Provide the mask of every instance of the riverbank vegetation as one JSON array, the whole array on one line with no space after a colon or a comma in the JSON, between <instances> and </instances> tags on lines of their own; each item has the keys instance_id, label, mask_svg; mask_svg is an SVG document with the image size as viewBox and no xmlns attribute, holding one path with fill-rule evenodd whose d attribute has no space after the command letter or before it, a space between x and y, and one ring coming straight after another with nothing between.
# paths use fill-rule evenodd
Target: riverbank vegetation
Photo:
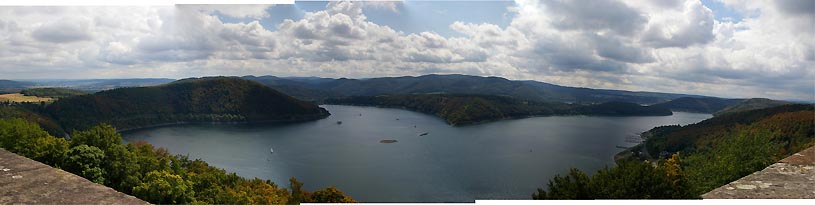
<instances>
[{"instance_id":1,"label":"riverbank vegetation","mask_svg":"<svg viewBox=\"0 0 815 205\"><path fill-rule=\"evenodd\" d=\"M151 203L162 204L182 204L193 203L216 204L294 204L302 202L355 202L334 187L310 192L302 190L302 183L293 178L289 180L291 189L283 188L268 180L246 179L211 166L199 159L193 160L181 155L171 155L166 149L156 148L145 142L123 143L121 137L114 128L106 124L101 124L86 130L72 132L70 140L51 136L35 123L19 119L0 119L0 147L29 158L75 174L97 183L105 185L121 192L135 196Z\"/></svg>"},{"instance_id":2,"label":"riverbank vegetation","mask_svg":"<svg viewBox=\"0 0 815 205\"><path fill-rule=\"evenodd\" d=\"M560 115L591 115L614 116L663 116L673 114L668 109L643 106L634 103L610 102L595 104L572 104L553 102L542 102L523 100L502 96L462 94L414 94L412 95L398 95L364 96L331 99L325 100L327 104L357 105L401 108L424 113L432 114L442 118L452 125L463 125L505 119L535 116Z\"/></svg>"},{"instance_id":3,"label":"riverbank vegetation","mask_svg":"<svg viewBox=\"0 0 815 205\"><path fill-rule=\"evenodd\" d=\"M797 104L721 115L698 123L685 126L668 126L658 127L646 132L645 150L654 158L649 158L644 162L634 159L618 161L618 166L601 170L589 177L579 170L573 170L567 175L554 177L547 185L548 191L540 188L532 197L537 199L626 198L630 199L651 198L696 198L718 187L762 169L789 155L815 145L815 106ZM663 159L664 155L671 158Z\"/></svg>"}]
</instances>

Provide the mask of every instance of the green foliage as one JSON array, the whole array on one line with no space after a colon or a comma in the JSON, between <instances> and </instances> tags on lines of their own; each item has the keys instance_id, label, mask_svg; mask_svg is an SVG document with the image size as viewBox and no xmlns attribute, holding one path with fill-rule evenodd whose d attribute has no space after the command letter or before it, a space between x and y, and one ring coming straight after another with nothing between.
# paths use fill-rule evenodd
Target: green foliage
<instances>
[{"instance_id":1,"label":"green foliage","mask_svg":"<svg viewBox=\"0 0 815 205\"><path fill-rule=\"evenodd\" d=\"M576 188L575 183L558 176L549 182L550 193L540 190L532 197L541 199L582 198L582 193L590 193L589 198L695 198L718 187L762 169L784 157L815 145L815 108L811 105L786 105L777 107L721 115L695 124L684 126L677 125L657 127L642 134L646 139L645 147L654 157L659 153L674 153L672 157L664 160L657 158L662 164L654 169L623 161L617 167L602 170L593 175L587 189ZM682 152L686 159L679 160L678 150Z\"/></svg>"},{"instance_id":2,"label":"green foliage","mask_svg":"<svg viewBox=\"0 0 815 205\"><path fill-rule=\"evenodd\" d=\"M720 186L767 167L781 158L778 151L781 146L779 143L772 141L773 137L771 132L764 130L753 132L750 130L742 130L733 135L727 137L713 149L701 151L695 153L687 157L686 165L691 181L695 186L693 192L699 195L703 194Z\"/></svg>"},{"instance_id":3,"label":"green foliage","mask_svg":"<svg viewBox=\"0 0 815 205\"><path fill-rule=\"evenodd\" d=\"M670 153L681 152L693 152L699 149L708 149L714 147L722 139L740 129L770 130L779 137L778 141L785 145L783 152L790 154L799 151L815 141L815 120L815 114L813 105L794 104L744 112L738 112L714 117L695 124L684 126L680 128L673 128L669 131L655 131L660 127L648 132L646 143L650 155L657 156L662 150ZM738 129L737 126L747 126Z\"/></svg>"},{"instance_id":4,"label":"green foliage","mask_svg":"<svg viewBox=\"0 0 815 205\"><path fill-rule=\"evenodd\" d=\"M79 95L84 95L89 93L83 91L64 88L28 88L30 89L25 89L20 92L27 96L49 97L50 98L62 98L74 96Z\"/></svg>"},{"instance_id":5,"label":"green foliage","mask_svg":"<svg viewBox=\"0 0 815 205\"><path fill-rule=\"evenodd\" d=\"M278 187L272 181L255 179L248 180L209 165L199 159L191 160L184 156L173 156L165 149L157 149L144 141L122 144L121 137L112 126L104 124L97 125L87 130L74 132L70 141L49 135L34 123L21 119L0 119L0 147L53 166L59 167L90 180L138 197L152 203L194 203L217 204L279 204L295 202L352 202L354 201L335 188L331 187L311 193L301 190L303 184L297 181L298 186L290 193L287 189ZM293 200L292 193L300 193L301 198Z\"/></svg>"},{"instance_id":6,"label":"green foliage","mask_svg":"<svg viewBox=\"0 0 815 205\"><path fill-rule=\"evenodd\" d=\"M293 177L289 179L290 183L291 192L291 196L288 201L287 204L298 204L302 202L306 202L308 198L308 194L309 196L311 194L306 191L302 190L303 183L298 181L296 178Z\"/></svg>"},{"instance_id":7,"label":"green foliage","mask_svg":"<svg viewBox=\"0 0 815 205\"><path fill-rule=\"evenodd\" d=\"M96 183L104 184L105 171L101 167L102 162L105 160L105 153L97 147L85 145L80 145L71 148L68 153L68 157L65 163L65 170L79 175Z\"/></svg>"},{"instance_id":8,"label":"green foliage","mask_svg":"<svg viewBox=\"0 0 815 205\"><path fill-rule=\"evenodd\" d=\"M51 137L36 124L22 119L14 119L6 120L0 119L0 146L10 151L44 163L56 166L60 166L65 159L68 149L68 142L64 139Z\"/></svg>"},{"instance_id":9,"label":"green foliage","mask_svg":"<svg viewBox=\"0 0 815 205\"><path fill-rule=\"evenodd\" d=\"M13 104L9 105L0 103L0 119L8 119L19 118L24 119L28 121L36 123L50 134L56 136L64 136L65 132L59 123L48 115L44 113L44 106L38 103L25 103Z\"/></svg>"},{"instance_id":10,"label":"green foliage","mask_svg":"<svg viewBox=\"0 0 815 205\"><path fill-rule=\"evenodd\" d=\"M71 136L71 146L86 145L93 146L98 148L107 152L114 146L122 144L122 139L120 134L116 132L116 129L109 125L104 123L93 127L88 130L80 131L75 131Z\"/></svg>"},{"instance_id":11,"label":"green foliage","mask_svg":"<svg viewBox=\"0 0 815 205\"><path fill-rule=\"evenodd\" d=\"M332 203L355 203L357 202L344 194L344 193L332 186L330 186L324 189L315 191L309 198L308 202L313 203L319 202Z\"/></svg>"},{"instance_id":12,"label":"green foliage","mask_svg":"<svg viewBox=\"0 0 815 205\"><path fill-rule=\"evenodd\" d=\"M533 193L533 199L592 199L594 195L590 193L591 189L589 186L591 179L587 174L575 168L572 168L567 176L556 175L553 179L549 181L548 186L549 192L539 188L536 193Z\"/></svg>"},{"instance_id":13,"label":"green foliage","mask_svg":"<svg viewBox=\"0 0 815 205\"><path fill-rule=\"evenodd\" d=\"M154 203L163 204L176 204L191 203L195 201L194 195L195 193L192 189L192 182L183 179L181 176L173 174L165 170L161 171L152 171L148 173L141 184L133 188L133 194L137 197Z\"/></svg>"},{"instance_id":14,"label":"green foliage","mask_svg":"<svg viewBox=\"0 0 815 205\"><path fill-rule=\"evenodd\" d=\"M415 94L413 95L397 95L366 97L361 96L326 100L329 104L341 104L375 106L404 108L424 113L433 114L442 118L452 125L462 125L503 119L545 115L600 115L623 116L633 116L672 115L670 111L666 109L643 106L631 103L611 102L596 104L583 105L560 103L527 101L501 96L453 94Z\"/></svg>"},{"instance_id":15,"label":"green foliage","mask_svg":"<svg viewBox=\"0 0 815 205\"><path fill-rule=\"evenodd\" d=\"M218 77L182 80L160 86L125 88L121 88L99 92L94 94L75 96L61 99L47 106L46 112L58 120L66 130L80 130L87 129L99 123L107 123L118 129L130 129L171 123L194 122L252 122L304 120L321 118L328 115L327 111L314 104L298 100L255 82L236 78Z\"/></svg>"},{"instance_id":16,"label":"green foliage","mask_svg":"<svg viewBox=\"0 0 815 205\"><path fill-rule=\"evenodd\" d=\"M567 177L555 176L548 184L548 192L539 188L537 192L533 194L533 199L657 199L690 198L685 185L687 180L677 164L666 165L672 167L667 169L665 164L654 168L650 163L634 162L625 162L615 167L602 169L590 177L581 171L573 168Z\"/></svg>"},{"instance_id":17,"label":"green foliage","mask_svg":"<svg viewBox=\"0 0 815 205\"><path fill-rule=\"evenodd\" d=\"M297 204L305 202L310 203L356 203L356 201L349 197L339 190L332 186L330 186L324 189L316 191L312 193L307 191L302 190L303 183L292 177L290 178L291 196L286 203L289 204Z\"/></svg>"}]
</instances>

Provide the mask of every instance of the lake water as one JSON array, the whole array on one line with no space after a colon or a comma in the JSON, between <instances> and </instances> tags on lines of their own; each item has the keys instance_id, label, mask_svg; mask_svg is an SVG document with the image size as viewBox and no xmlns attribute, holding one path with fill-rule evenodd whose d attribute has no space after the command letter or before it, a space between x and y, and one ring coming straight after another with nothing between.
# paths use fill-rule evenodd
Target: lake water
<instances>
[{"instance_id":1,"label":"lake water","mask_svg":"<svg viewBox=\"0 0 815 205\"><path fill-rule=\"evenodd\" d=\"M625 139L659 125L696 123L712 115L676 112L671 116L649 117L604 117L570 116L539 117L495 122L454 128L435 116L397 109L331 105L323 105L332 115L325 119L310 122L264 125L185 125L147 129L123 133L125 141L144 140L156 146L165 147L172 153L203 159L212 165L248 178L269 179L284 187L288 186L288 179L293 176L305 183L305 189L312 190L332 185L358 201L367 202L471 202L477 199L529 199L537 187L542 187L556 174L566 173L571 166L591 173L606 166L614 166L613 155L622 150L619 146L633 146ZM394 143L379 143L387 139L399 140Z\"/></svg>"}]
</instances>

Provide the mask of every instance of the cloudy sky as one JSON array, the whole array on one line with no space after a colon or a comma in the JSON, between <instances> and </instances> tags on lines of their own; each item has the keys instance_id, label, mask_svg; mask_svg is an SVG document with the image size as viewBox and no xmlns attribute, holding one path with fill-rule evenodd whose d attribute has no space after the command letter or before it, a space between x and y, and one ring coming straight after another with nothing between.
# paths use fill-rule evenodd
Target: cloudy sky
<instances>
[{"instance_id":1,"label":"cloudy sky","mask_svg":"<svg viewBox=\"0 0 815 205\"><path fill-rule=\"evenodd\" d=\"M725 97L767 97L777 99L815 100L815 1L809 0L603 0L581 1L537 0L497 1L408 1L397 2L297 2L293 5L196 5L117 7L0 7L0 79L54 79L162 77L173 78L218 75L260 75L342 77L357 78L433 74L463 74L502 77L519 80L534 80L570 86L698 94Z\"/></svg>"}]
</instances>

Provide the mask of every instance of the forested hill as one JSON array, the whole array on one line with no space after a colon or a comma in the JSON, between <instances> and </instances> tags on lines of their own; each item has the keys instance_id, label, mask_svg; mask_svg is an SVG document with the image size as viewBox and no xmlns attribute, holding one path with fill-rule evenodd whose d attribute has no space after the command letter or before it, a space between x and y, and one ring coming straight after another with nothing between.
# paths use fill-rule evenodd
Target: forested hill
<instances>
[{"instance_id":1,"label":"forested hill","mask_svg":"<svg viewBox=\"0 0 815 205\"><path fill-rule=\"evenodd\" d=\"M336 104L374 106L404 108L410 110L436 115L442 118L452 125L463 125L512 118L547 115L597 115L620 116L649 116L672 115L670 111L666 109L643 106L637 104L620 102L612 102L582 105L551 102L541 102L522 100L501 96L454 94L416 94L411 95L366 96L362 96L325 100L328 104Z\"/></svg>"},{"instance_id":2,"label":"forested hill","mask_svg":"<svg viewBox=\"0 0 815 205\"><path fill-rule=\"evenodd\" d=\"M655 128L649 131L646 146L651 154L655 155L662 151L670 152L689 151L712 148L721 138L733 132L746 130L750 126L767 125L766 130L785 133L776 136L788 140L795 139L784 144L785 150L795 150L799 151L808 146L815 145L814 131L815 113L815 106L808 104L791 104L768 108L734 113L715 117L695 124L684 126L665 126ZM763 121L772 121L772 123L759 123Z\"/></svg>"},{"instance_id":3,"label":"forested hill","mask_svg":"<svg viewBox=\"0 0 815 205\"><path fill-rule=\"evenodd\" d=\"M591 175L576 169L553 178L542 188L533 193L533 199L654 199L677 198L698 198L703 194L757 171L761 170L783 158L815 145L815 106L811 104L792 104L716 116L698 123L684 126L661 126L644 133L646 150L642 151L642 144L617 155L628 155L619 159L618 166L602 169Z\"/></svg>"},{"instance_id":4,"label":"forested hill","mask_svg":"<svg viewBox=\"0 0 815 205\"><path fill-rule=\"evenodd\" d=\"M63 88L28 88L30 89L25 89L21 91L22 94L28 96L33 96L53 98L63 98L67 97L80 95L89 94L88 92L78 90Z\"/></svg>"},{"instance_id":5,"label":"forested hill","mask_svg":"<svg viewBox=\"0 0 815 205\"><path fill-rule=\"evenodd\" d=\"M518 99L535 101L592 103L609 102L615 101L642 104L654 104L681 97L690 97L694 95L648 92L639 92L571 87L557 85L535 81L519 81L496 77L487 77L464 75L424 75L422 76L386 77L365 79L298 78L287 78L271 76L245 76L241 78L259 82L288 94L305 100L320 101L330 98L357 96L428 94L438 93L453 94L504 95Z\"/></svg>"},{"instance_id":6,"label":"forested hill","mask_svg":"<svg viewBox=\"0 0 815 205\"><path fill-rule=\"evenodd\" d=\"M248 122L308 120L326 117L330 113L314 104L296 99L256 82L237 78L219 77L208 77L181 80L163 85L146 87L120 88L87 95L75 96L61 99L48 106L45 110L58 121L66 131L86 129L102 122L108 123L120 130L124 130L163 124L194 122Z\"/></svg>"},{"instance_id":7,"label":"forested hill","mask_svg":"<svg viewBox=\"0 0 815 205\"><path fill-rule=\"evenodd\" d=\"M764 98L753 98L738 102L714 113L716 116L725 114L745 111L752 110L761 109L779 106L788 104L792 104L790 102L780 101L773 100Z\"/></svg>"},{"instance_id":8,"label":"forested hill","mask_svg":"<svg viewBox=\"0 0 815 205\"><path fill-rule=\"evenodd\" d=\"M666 108L675 111L689 112L706 113L714 113L739 102L743 99L728 99L709 97L682 97L670 101L657 104L652 106Z\"/></svg>"},{"instance_id":9,"label":"forested hill","mask_svg":"<svg viewBox=\"0 0 815 205\"><path fill-rule=\"evenodd\" d=\"M690 183L695 185L694 192L698 194L704 193L754 172L760 170L785 157L815 145L815 107L811 104L791 104L769 108L753 110L717 116L701 122L685 126L666 126L654 128L646 133L647 138L645 144L646 150L653 157L659 156L663 153L680 153L684 159L682 163L690 178Z\"/></svg>"}]
</instances>

